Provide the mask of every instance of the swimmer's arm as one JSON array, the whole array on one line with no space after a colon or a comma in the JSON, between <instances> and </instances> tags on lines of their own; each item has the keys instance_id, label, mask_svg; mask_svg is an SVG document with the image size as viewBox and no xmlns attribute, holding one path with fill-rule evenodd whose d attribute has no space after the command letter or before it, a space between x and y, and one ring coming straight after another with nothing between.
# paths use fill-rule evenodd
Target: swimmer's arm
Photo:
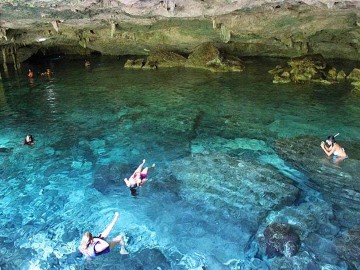
<instances>
[{"instance_id":1,"label":"swimmer's arm","mask_svg":"<svg viewBox=\"0 0 360 270\"><path fill-rule=\"evenodd\" d=\"M329 150L328 149L327 147L326 149L325 142L324 144L322 141L321 146L323 150L327 155L327 156L331 156L334 152L335 150L335 146L331 148L333 149Z\"/></svg>"},{"instance_id":2,"label":"swimmer's arm","mask_svg":"<svg viewBox=\"0 0 360 270\"><path fill-rule=\"evenodd\" d=\"M79 250L84 256L89 257L91 256L88 254L87 248L84 247L84 245L80 245L79 248Z\"/></svg>"}]
</instances>

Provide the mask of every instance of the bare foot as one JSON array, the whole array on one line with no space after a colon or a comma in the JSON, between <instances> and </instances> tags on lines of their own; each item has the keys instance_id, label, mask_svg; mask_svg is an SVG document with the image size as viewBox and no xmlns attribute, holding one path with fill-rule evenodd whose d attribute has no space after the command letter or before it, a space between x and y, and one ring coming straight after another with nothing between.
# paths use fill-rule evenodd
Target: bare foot
<instances>
[{"instance_id":1,"label":"bare foot","mask_svg":"<svg viewBox=\"0 0 360 270\"><path fill-rule=\"evenodd\" d=\"M123 247L121 247L120 252L121 255L126 255L130 253Z\"/></svg>"}]
</instances>

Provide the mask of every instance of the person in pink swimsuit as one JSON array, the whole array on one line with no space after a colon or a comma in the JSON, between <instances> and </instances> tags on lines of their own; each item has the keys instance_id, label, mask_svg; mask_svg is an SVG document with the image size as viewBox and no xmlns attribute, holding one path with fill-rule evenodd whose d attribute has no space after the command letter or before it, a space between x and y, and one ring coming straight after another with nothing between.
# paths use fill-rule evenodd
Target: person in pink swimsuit
<instances>
[{"instance_id":1,"label":"person in pink swimsuit","mask_svg":"<svg viewBox=\"0 0 360 270\"><path fill-rule=\"evenodd\" d=\"M145 158L143 161L129 178L125 178L124 181L127 186L128 187L129 187L132 194L132 195L136 195L136 189L137 187L141 187L148 179L147 178L149 167L143 167L146 161ZM149 168L154 168L155 166L155 164L154 164Z\"/></svg>"}]
</instances>

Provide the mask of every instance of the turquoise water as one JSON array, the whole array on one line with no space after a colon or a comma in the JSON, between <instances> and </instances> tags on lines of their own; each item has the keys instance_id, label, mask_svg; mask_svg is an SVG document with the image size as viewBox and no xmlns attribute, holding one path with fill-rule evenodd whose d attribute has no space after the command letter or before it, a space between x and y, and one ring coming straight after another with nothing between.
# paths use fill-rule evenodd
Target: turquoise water
<instances>
[{"instance_id":1,"label":"turquoise water","mask_svg":"<svg viewBox=\"0 0 360 270\"><path fill-rule=\"evenodd\" d=\"M347 82L326 86L315 84L293 85L275 85L267 72L282 60L274 59L248 59L244 73L215 74L200 70L175 69L146 71L142 70L124 70L120 60L93 57L91 69L85 69L83 59L57 59L25 64L20 75L11 72L0 81L0 206L0 269L11 269L270 269L347 269L356 266L356 257L342 255L338 245L342 235L359 226L360 192L358 172L360 168L360 96ZM87 262L76 249L85 230L100 234L116 210L121 214L111 236L125 232L129 256L120 256L117 250ZM300 236L301 246L296 256L269 258L264 254L261 240L265 226L273 222L292 224ZM133 197L123 182L145 157L148 166L156 162L156 168L149 173L149 181ZM325 158L319 144L330 134L340 133L338 140L347 150L350 159L337 163ZM50 78L37 76L29 82L25 71L30 67L40 73L50 66L55 73ZM31 147L20 145L27 133L34 135L36 143ZM349 70L353 66L344 63Z\"/></svg>"}]
</instances>

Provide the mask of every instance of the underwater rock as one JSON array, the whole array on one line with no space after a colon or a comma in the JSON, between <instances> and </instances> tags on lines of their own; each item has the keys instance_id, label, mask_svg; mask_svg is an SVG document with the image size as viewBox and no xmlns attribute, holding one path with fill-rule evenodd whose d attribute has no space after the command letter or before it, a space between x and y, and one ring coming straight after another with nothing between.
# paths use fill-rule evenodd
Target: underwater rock
<instances>
[{"instance_id":1,"label":"underwater rock","mask_svg":"<svg viewBox=\"0 0 360 270\"><path fill-rule=\"evenodd\" d=\"M299 191L290 180L278 172L271 166L263 165L259 166L258 162L252 162L243 160L220 153L216 153L206 155L196 154L171 162L172 172L178 181L182 182L180 194L192 202L199 202L205 207L211 208L224 209L224 214L236 217L252 230L256 230L257 224L260 220L266 216L269 211L281 208L292 203L296 200Z\"/></svg>"},{"instance_id":2,"label":"underwater rock","mask_svg":"<svg viewBox=\"0 0 360 270\"><path fill-rule=\"evenodd\" d=\"M335 160L327 158L322 151L319 145L319 139L308 136L300 136L295 138L281 139L277 140L275 144L275 149L279 156L291 163L292 166L301 171L306 171L308 176L311 180L308 184L314 189L322 194L325 200L331 202L333 205L335 217L347 228L360 225L360 176L356 169L359 165L359 154L355 151L360 146L353 142L345 142L342 144L345 148L354 149L354 153L352 153L351 158L342 161L342 165L346 166L346 170L342 169Z\"/></svg>"},{"instance_id":3,"label":"underwater rock","mask_svg":"<svg viewBox=\"0 0 360 270\"><path fill-rule=\"evenodd\" d=\"M284 65L278 65L273 69L268 72L274 76L273 83L286 83L293 82L298 83L307 81L324 83L328 84L336 81L338 76L336 68L329 66L326 62L322 55L319 54L315 55L307 55L299 57L293 58Z\"/></svg>"},{"instance_id":4,"label":"underwater rock","mask_svg":"<svg viewBox=\"0 0 360 270\"><path fill-rule=\"evenodd\" d=\"M289 257L293 256L298 252L300 245L300 240L299 236L295 231L289 224L279 223L275 223L268 225L264 232L265 241L266 247L266 255L271 258L278 256L282 256Z\"/></svg>"},{"instance_id":5,"label":"underwater rock","mask_svg":"<svg viewBox=\"0 0 360 270\"><path fill-rule=\"evenodd\" d=\"M327 264L323 266L318 263L316 258L313 258L308 252L304 251L305 252L299 252L296 256L288 257L274 257L271 262L271 269L302 270L337 270L346 269L346 267L344 268L338 267L334 265L329 265Z\"/></svg>"},{"instance_id":6,"label":"underwater rock","mask_svg":"<svg viewBox=\"0 0 360 270\"><path fill-rule=\"evenodd\" d=\"M336 240L336 245L340 256L351 265L353 269L360 269L360 227L357 227L350 229L339 236Z\"/></svg>"},{"instance_id":7,"label":"underwater rock","mask_svg":"<svg viewBox=\"0 0 360 270\"><path fill-rule=\"evenodd\" d=\"M4 153L7 154L11 152L13 150L10 148L0 147L0 154Z\"/></svg>"},{"instance_id":8,"label":"underwater rock","mask_svg":"<svg viewBox=\"0 0 360 270\"><path fill-rule=\"evenodd\" d=\"M246 270L268 270L269 268L264 261L261 260L257 258L253 258L245 260L243 264L241 269Z\"/></svg>"},{"instance_id":9,"label":"underwater rock","mask_svg":"<svg viewBox=\"0 0 360 270\"><path fill-rule=\"evenodd\" d=\"M165 255L158 249L154 248L155 249L146 249L142 250L136 254L136 260L138 260L140 264L147 268L145 269L170 269L171 267L170 263L167 259Z\"/></svg>"}]
</instances>

